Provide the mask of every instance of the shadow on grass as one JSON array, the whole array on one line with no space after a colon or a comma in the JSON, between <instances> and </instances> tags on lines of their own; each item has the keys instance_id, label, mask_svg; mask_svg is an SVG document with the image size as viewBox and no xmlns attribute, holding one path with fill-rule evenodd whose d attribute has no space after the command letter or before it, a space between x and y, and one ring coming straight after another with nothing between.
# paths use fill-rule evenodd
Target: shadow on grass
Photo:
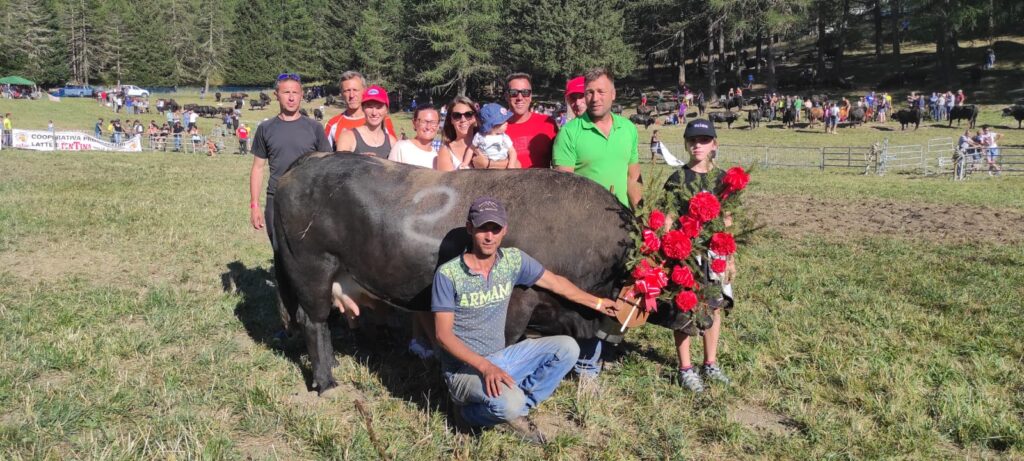
<instances>
[{"instance_id":1,"label":"shadow on grass","mask_svg":"<svg viewBox=\"0 0 1024 461\"><path fill-rule=\"evenodd\" d=\"M357 329L349 329L343 318L334 311L328 321L335 353L351 357L367 368L394 397L413 402L424 411L445 411L447 401L446 387L441 379L439 367L435 362L426 362L414 357L406 351L407 333L401 330L374 325L365 325ZM235 261L226 265L227 271L221 274L222 289L227 293L235 293L241 296L234 310L235 315L253 341L265 346L291 361L302 374L307 391L312 391L312 369L302 357L305 353L305 343L301 336L290 339L286 338L276 304L277 297L272 268L248 267L243 262ZM400 312L398 323L411 324L400 317L410 317ZM357 389L361 383L352 382ZM346 381L340 377L339 383Z\"/></svg>"}]
</instances>

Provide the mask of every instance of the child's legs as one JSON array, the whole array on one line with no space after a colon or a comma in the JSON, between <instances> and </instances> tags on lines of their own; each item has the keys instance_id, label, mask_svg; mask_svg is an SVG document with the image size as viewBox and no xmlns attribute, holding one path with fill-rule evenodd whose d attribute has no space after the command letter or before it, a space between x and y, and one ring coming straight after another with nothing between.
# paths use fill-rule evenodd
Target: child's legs
<instances>
[{"instance_id":1,"label":"child's legs","mask_svg":"<svg viewBox=\"0 0 1024 461\"><path fill-rule=\"evenodd\" d=\"M713 320L712 326L704 332L704 344L705 348L704 353L704 363L715 363L717 358L718 341L720 336L721 324L721 309L715 309L712 314Z\"/></svg>"},{"instance_id":2,"label":"child's legs","mask_svg":"<svg viewBox=\"0 0 1024 461\"><path fill-rule=\"evenodd\" d=\"M680 369L684 369L692 367L692 361L689 348L691 341L690 336L680 331L673 331L675 343L679 360L679 365Z\"/></svg>"}]
</instances>

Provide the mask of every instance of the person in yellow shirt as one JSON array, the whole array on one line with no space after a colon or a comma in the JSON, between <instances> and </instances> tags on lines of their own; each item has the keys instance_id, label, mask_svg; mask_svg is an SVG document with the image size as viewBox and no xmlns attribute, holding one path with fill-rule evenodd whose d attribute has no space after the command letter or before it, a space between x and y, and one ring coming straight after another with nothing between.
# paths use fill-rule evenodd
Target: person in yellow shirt
<instances>
[{"instance_id":1,"label":"person in yellow shirt","mask_svg":"<svg viewBox=\"0 0 1024 461\"><path fill-rule=\"evenodd\" d=\"M11 113L5 113L3 121L3 130L2 145L8 147L12 145L12 128Z\"/></svg>"}]
</instances>

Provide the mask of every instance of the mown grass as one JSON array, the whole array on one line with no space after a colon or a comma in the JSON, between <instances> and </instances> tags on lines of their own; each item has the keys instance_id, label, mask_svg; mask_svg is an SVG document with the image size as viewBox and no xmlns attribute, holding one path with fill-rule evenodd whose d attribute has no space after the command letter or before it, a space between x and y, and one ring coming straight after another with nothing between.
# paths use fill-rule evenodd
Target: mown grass
<instances>
[{"instance_id":1,"label":"mown grass","mask_svg":"<svg viewBox=\"0 0 1024 461\"><path fill-rule=\"evenodd\" d=\"M136 459L140 458L281 459L376 459L380 457L354 401L365 402L386 455L394 459L839 459L899 457L926 459L1024 455L1022 345L1020 304L1024 296L1024 246L983 240L967 245L904 239L897 235L841 235L827 228L814 237L794 237L768 229L742 250L738 306L726 322L721 360L736 384L696 398L670 382L675 363L670 333L654 326L631 333L616 369L603 374L598 397L578 393L574 379L566 380L537 416L561 428L555 442L544 447L527 446L504 431L487 431L477 438L450 432L444 414L444 396L436 368L408 357L399 341L361 341L337 327L338 366L334 371L344 391L334 400L310 398L300 365L305 358L273 348L277 321L267 280L271 257L264 233L247 229L247 158L159 154L2 152L0 159L0 343L0 459ZM956 183L940 179L880 178L801 171L760 170L747 201L758 212L785 212L785 197L800 196L897 201L903 203L989 204L995 209L1020 210L1020 178ZM782 418L788 432L759 431L731 417L741 407L757 407Z\"/></svg>"}]
</instances>

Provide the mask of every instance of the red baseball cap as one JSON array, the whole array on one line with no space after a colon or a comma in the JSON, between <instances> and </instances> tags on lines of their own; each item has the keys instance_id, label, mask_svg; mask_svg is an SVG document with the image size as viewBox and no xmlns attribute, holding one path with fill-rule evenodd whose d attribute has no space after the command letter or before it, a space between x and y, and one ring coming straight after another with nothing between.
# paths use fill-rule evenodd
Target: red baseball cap
<instances>
[{"instance_id":1,"label":"red baseball cap","mask_svg":"<svg viewBox=\"0 0 1024 461\"><path fill-rule=\"evenodd\" d=\"M565 92L565 96L578 93L581 94L585 93L585 80L583 76L578 76L568 81L566 85Z\"/></svg>"},{"instance_id":2,"label":"red baseball cap","mask_svg":"<svg viewBox=\"0 0 1024 461\"><path fill-rule=\"evenodd\" d=\"M377 85L372 85L365 90L362 96L362 103L369 101L377 101L389 107L389 99L385 89Z\"/></svg>"}]
</instances>

